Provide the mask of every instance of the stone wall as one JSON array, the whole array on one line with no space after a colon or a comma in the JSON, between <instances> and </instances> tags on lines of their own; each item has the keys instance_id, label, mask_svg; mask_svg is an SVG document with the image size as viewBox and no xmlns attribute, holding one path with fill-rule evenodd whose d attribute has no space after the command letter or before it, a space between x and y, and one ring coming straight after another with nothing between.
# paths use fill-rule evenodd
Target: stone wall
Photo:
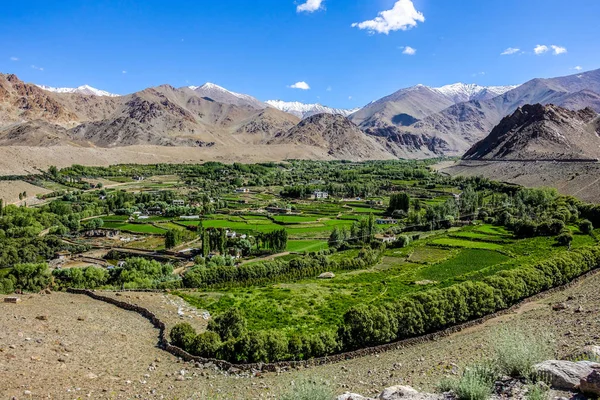
<instances>
[{"instance_id":1,"label":"stone wall","mask_svg":"<svg viewBox=\"0 0 600 400\"><path fill-rule=\"evenodd\" d=\"M171 344L168 339L166 325L151 311L140 306L121 301L111 297L103 296L97 292L84 289L78 289L70 288L66 291L70 293L86 295L94 299L115 305L120 308L138 313L150 321L159 331L159 347L173 355L187 361L199 362L204 364L211 363L224 370L235 369L247 371L252 370L273 372L286 369L290 369L307 366L315 366L344 361L392 350L401 349L410 346L436 340L471 327L481 324L495 317L511 313L526 303L537 300L550 294L564 290L597 273L600 269L595 269L583 275L564 285L540 293L522 301L509 308L486 316L433 333L386 344L309 360L297 361L285 361L270 363L235 364L222 360L204 358L192 355L180 348Z\"/></svg>"}]
</instances>

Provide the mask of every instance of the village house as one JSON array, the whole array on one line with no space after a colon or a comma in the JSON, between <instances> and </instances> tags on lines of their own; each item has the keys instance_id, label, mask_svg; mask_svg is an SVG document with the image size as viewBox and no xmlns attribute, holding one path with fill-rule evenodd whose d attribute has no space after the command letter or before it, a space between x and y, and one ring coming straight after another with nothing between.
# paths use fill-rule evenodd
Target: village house
<instances>
[{"instance_id":1,"label":"village house","mask_svg":"<svg viewBox=\"0 0 600 400\"><path fill-rule=\"evenodd\" d=\"M329 196L328 192L322 191L314 191L313 194L313 199L328 199L329 197Z\"/></svg>"},{"instance_id":2,"label":"village house","mask_svg":"<svg viewBox=\"0 0 600 400\"><path fill-rule=\"evenodd\" d=\"M376 222L379 225L394 225L398 223L398 220L390 218L387 218L383 219L377 219Z\"/></svg>"},{"instance_id":3,"label":"village house","mask_svg":"<svg viewBox=\"0 0 600 400\"><path fill-rule=\"evenodd\" d=\"M238 188L234 191L237 193L248 193L251 191L247 188Z\"/></svg>"},{"instance_id":4,"label":"village house","mask_svg":"<svg viewBox=\"0 0 600 400\"><path fill-rule=\"evenodd\" d=\"M175 206L185 206L185 202L184 200L176 199L178 200L173 200L172 204Z\"/></svg>"}]
</instances>

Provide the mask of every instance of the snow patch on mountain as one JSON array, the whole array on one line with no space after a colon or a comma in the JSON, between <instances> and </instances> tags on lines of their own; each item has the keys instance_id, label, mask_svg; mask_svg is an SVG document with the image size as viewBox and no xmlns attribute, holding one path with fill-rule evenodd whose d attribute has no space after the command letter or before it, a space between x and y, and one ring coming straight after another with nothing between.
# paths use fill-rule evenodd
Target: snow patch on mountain
<instances>
[{"instance_id":1,"label":"snow patch on mountain","mask_svg":"<svg viewBox=\"0 0 600 400\"><path fill-rule=\"evenodd\" d=\"M231 91L213 83L208 82L201 86L189 86L187 87L203 97L207 97L219 102L238 105L248 105L260 109L267 108L264 103L252 96Z\"/></svg>"},{"instance_id":2,"label":"snow patch on mountain","mask_svg":"<svg viewBox=\"0 0 600 400\"><path fill-rule=\"evenodd\" d=\"M57 88L44 85L35 85L44 90L56 93L71 93L87 95L102 96L114 97L118 97L121 95L111 93L101 90L94 88L88 85L83 85L76 88Z\"/></svg>"},{"instance_id":3,"label":"snow patch on mountain","mask_svg":"<svg viewBox=\"0 0 600 400\"><path fill-rule=\"evenodd\" d=\"M456 103L459 103L474 100L487 100L496 97L516 88L517 86L481 86L474 84L455 83L436 88L430 88L430 89L439 93L450 99Z\"/></svg>"},{"instance_id":4,"label":"snow patch on mountain","mask_svg":"<svg viewBox=\"0 0 600 400\"><path fill-rule=\"evenodd\" d=\"M327 114L340 115L347 117L360 109L361 108L351 109L341 109L324 106L320 104L307 104L299 102L287 102L279 100L269 100L265 103L271 106L282 111L292 114L303 119L314 115L323 113Z\"/></svg>"}]
</instances>

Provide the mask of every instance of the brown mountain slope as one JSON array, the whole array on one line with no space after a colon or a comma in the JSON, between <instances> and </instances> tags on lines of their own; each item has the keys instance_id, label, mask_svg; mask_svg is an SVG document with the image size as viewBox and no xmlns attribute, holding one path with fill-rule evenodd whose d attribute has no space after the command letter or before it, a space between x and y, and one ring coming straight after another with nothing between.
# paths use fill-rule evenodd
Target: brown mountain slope
<instances>
[{"instance_id":1,"label":"brown mountain slope","mask_svg":"<svg viewBox=\"0 0 600 400\"><path fill-rule=\"evenodd\" d=\"M345 117L340 115L324 114L317 114L303 120L297 125L288 131L277 134L268 144L284 144L307 145L325 149L329 155L341 159L356 160L379 159L389 159L393 157L385 148L374 139L364 134L358 127Z\"/></svg>"},{"instance_id":2,"label":"brown mountain slope","mask_svg":"<svg viewBox=\"0 0 600 400\"><path fill-rule=\"evenodd\" d=\"M112 147L136 145L181 146L241 145L269 140L277 133L288 130L299 121L296 117L278 110L258 108L248 104L238 105L218 102L210 98L203 97L188 88L176 89L169 85L158 86L125 96L112 97L49 92L34 85L22 82L14 75L0 75L0 145L20 145L31 146L63 143L80 145L85 143L101 147Z\"/></svg>"},{"instance_id":3,"label":"brown mountain slope","mask_svg":"<svg viewBox=\"0 0 600 400\"><path fill-rule=\"evenodd\" d=\"M464 155L463 159L474 160L594 160L600 158L600 120L597 114L589 108L577 111L572 111L558 106L537 104L520 107L511 115L503 119L491 132L486 138L477 143Z\"/></svg>"}]
</instances>

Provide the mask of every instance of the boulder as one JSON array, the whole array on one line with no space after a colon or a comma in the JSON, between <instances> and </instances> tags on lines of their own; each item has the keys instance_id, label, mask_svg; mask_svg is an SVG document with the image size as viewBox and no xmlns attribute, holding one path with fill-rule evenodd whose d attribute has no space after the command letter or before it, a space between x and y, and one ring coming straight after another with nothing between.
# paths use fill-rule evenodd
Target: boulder
<instances>
[{"instance_id":1,"label":"boulder","mask_svg":"<svg viewBox=\"0 0 600 400\"><path fill-rule=\"evenodd\" d=\"M364 397L358 394L352 393L346 393L337 397L337 400L372 400L374 399Z\"/></svg>"},{"instance_id":2,"label":"boulder","mask_svg":"<svg viewBox=\"0 0 600 400\"><path fill-rule=\"evenodd\" d=\"M589 375L594 371L594 367L600 367L600 364L587 361L574 362L568 361L551 360L540 363L534 366L534 370L542 380L547 380L554 389L575 391L579 389L580 381Z\"/></svg>"},{"instance_id":3,"label":"boulder","mask_svg":"<svg viewBox=\"0 0 600 400\"><path fill-rule=\"evenodd\" d=\"M319 279L331 279L335 278L335 274L331 272L326 272L318 276Z\"/></svg>"},{"instance_id":4,"label":"boulder","mask_svg":"<svg viewBox=\"0 0 600 400\"><path fill-rule=\"evenodd\" d=\"M443 399L443 395L432 394L426 393L421 393L409 386L402 386L400 385L387 388L376 398L382 400L399 400L403 399L418 400L439 400Z\"/></svg>"},{"instance_id":5,"label":"boulder","mask_svg":"<svg viewBox=\"0 0 600 400\"><path fill-rule=\"evenodd\" d=\"M594 397L600 398L600 367L599 367L586 377L582 378L580 382L580 391L587 395L591 395Z\"/></svg>"}]
</instances>

